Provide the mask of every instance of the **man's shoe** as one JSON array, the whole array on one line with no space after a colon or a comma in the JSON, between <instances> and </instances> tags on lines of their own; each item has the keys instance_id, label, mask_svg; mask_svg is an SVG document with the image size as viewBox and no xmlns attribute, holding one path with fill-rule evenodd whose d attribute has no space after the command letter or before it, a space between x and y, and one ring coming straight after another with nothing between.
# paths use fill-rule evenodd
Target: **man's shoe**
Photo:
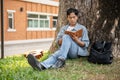
<instances>
[{"instance_id":1,"label":"man's shoe","mask_svg":"<svg viewBox=\"0 0 120 80\"><path fill-rule=\"evenodd\" d=\"M65 63L65 60L61 59L58 59L56 63L51 67L54 68L60 68L64 67Z\"/></svg>"},{"instance_id":2,"label":"man's shoe","mask_svg":"<svg viewBox=\"0 0 120 80\"><path fill-rule=\"evenodd\" d=\"M40 71L45 69L46 68L42 65L41 64L36 58L34 58L36 57L31 54L30 54L27 56L28 62L32 67L34 69L36 69Z\"/></svg>"}]
</instances>

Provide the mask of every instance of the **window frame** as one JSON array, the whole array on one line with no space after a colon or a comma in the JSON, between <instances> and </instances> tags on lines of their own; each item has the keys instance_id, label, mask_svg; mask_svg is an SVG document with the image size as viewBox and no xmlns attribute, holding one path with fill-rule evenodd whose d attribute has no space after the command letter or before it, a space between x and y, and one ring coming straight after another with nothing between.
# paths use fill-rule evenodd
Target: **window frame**
<instances>
[{"instance_id":1,"label":"window frame","mask_svg":"<svg viewBox=\"0 0 120 80\"><path fill-rule=\"evenodd\" d=\"M52 23L55 21L57 25L58 16L53 16L53 20ZM57 17L57 19L54 19L54 17ZM57 28L54 26L53 24L53 28Z\"/></svg>"},{"instance_id":2,"label":"window frame","mask_svg":"<svg viewBox=\"0 0 120 80\"><path fill-rule=\"evenodd\" d=\"M11 32L12 32L16 31L15 26L14 27L15 23L15 19L14 16L16 11L14 10L7 10L8 16L8 30L6 31ZM10 28L9 19L12 19L12 24L11 22L12 26ZM9 16L10 13L12 16Z\"/></svg>"},{"instance_id":3,"label":"window frame","mask_svg":"<svg viewBox=\"0 0 120 80\"><path fill-rule=\"evenodd\" d=\"M56 28L50 28L50 26L51 22L52 24L51 19L50 17L53 16L58 16L58 14L49 13L39 12L29 11L28 10L26 15L31 14L36 14L45 15L49 16L49 24L49 28L28 28L28 24L27 27L27 31L35 31L48 30L46 31L51 30L49 31L53 30L56 30ZM28 17L27 20L28 21ZM27 22L27 23L28 23L29 22Z\"/></svg>"},{"instance_id":4,"label":"window frame","mask_svg":"<svg viewBox=\"0 0 120 80\"><path fill-rule=\"evenodd\" d=\"M36 13L38 14L32 13L27 13L27 21L28 25L27 24L27 29L30 30L32 29L33 30L46 29L50 29L50 16L49 15L41 14ZM28 17L29 14L37 15L39 17L36 18L32 18ZM44 21L44 25L42 26L40 26L40 20L43 20ZM37 20L38 22L37 27L35 27L34 21ZM46 19L48 22L48 26L46 27L45 28L45 23ZM33 24L31 25L33 26L29 26L29 22L28 21L31 20ZM42 19L44 18L40 18L40 16L46 16L48 18L44 19L46 18Z\"/></svg>"}]
</instances>

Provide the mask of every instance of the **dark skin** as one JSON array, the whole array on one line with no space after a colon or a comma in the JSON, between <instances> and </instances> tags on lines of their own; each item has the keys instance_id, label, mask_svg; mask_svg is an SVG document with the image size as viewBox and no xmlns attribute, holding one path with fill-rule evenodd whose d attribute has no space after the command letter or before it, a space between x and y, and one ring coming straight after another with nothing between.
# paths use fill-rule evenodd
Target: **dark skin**
<instances>
[{"instance_id":1,"label":"dark skin","mask_svg":"<svg viewBox=\"0 0 120 80\"><path fill-rule=\"evenodd\" d=\"M71 14L67 16L67 20L68 20L71 27L75 27L76 24L78 19L78 16L73 13L69 13ZM85 46L85 44L82 40L81 42L78 37L74 35L73 34L71 38L80 46L83 47ZM62 43L62 38L58 40L58 44L61 45Z\"/></svg>"}]
</instances>

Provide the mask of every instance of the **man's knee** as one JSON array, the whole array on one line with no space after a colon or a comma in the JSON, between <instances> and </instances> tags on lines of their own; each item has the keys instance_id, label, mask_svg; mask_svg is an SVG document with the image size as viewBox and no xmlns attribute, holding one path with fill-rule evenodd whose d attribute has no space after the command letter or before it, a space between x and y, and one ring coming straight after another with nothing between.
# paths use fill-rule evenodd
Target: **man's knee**
<instances>
[{"instance_id":1,"label":"man's knee","mask_svg":"<svg viewBox=\"0 0 120 80\"><path fill-rule=\"evenodd\" d=\"M65 34L63 37L63 39L71 39L71 37L70 36Z\"/></svg>"}]
</instances>

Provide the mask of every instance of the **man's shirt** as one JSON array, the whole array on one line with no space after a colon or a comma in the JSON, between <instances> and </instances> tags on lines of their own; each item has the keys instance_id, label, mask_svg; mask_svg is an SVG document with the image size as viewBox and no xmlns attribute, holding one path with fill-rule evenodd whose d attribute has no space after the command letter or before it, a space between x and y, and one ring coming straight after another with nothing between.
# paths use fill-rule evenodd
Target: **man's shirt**
<instances>
[{"instance_id":1,"label":"man's shirt","mask_svg":"<svg viewBox=\"0 0 120 80\"><path fill-rule=\"evenodd\" d=\"M79 46L80 48L78 52L80 52L77 54L82 53L87 53L87 48L89 45L89 41L88 32L85 26L81 25L77 23L73 29L70 31L76 32L78 30L82 29L83 30L82 35L83 36L78 39L82 41L86 44L85 45L84 47ZM65 35L66 35L65 32L68 28L69 27L69 23L68 25L62 27L58 34L56 39L56 43L58 43L58 40L62 38L64 34ZM83 54L83 56L84 56L84 55Z\"/></svg>"}]
</instances>

